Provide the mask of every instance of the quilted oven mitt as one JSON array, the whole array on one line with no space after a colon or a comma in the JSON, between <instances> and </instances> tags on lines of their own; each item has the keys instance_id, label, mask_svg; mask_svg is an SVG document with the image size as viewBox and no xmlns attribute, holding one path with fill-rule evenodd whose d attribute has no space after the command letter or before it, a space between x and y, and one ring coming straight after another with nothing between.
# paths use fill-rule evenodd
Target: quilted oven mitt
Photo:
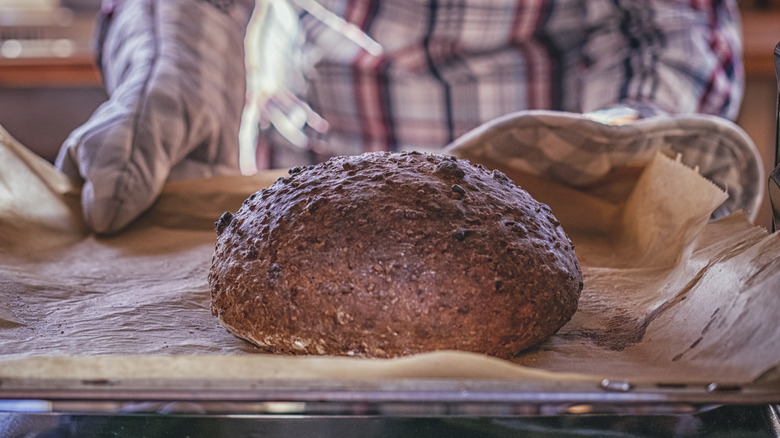
<instances>
[{"instance_id":1,"label":"quilted oven mitt","mask_svg":"<svg viewBox=\"0 0 780 438\"><path fill-rule=\"evenodd\" d=\"M120 231L154 203L166 181L205 177L238 172L238 133L245 95L244 37L254 0L125 0L103 18L98 58L109 100L99 107L87 122L73 131L61 147L55 165L69 177L83 182L81 200L85 221L95 232L106 234Z\"/></svg>"},{"instance_id":2,"label":"quilted oven mitt","mask_svg":"<svg viewBox=\"0 0 780 438\"><path fill-rule=\"evenodd\" d=\"M698 169L701 174L727 192L730 197L711 215L714 219L742 209L754 221L764 195L765 175L761 157L750 137L735 124L720 117L696 114L671 116L661 115L615 125L602 122L590 114L586 115L542 110L533 110L509 114L482 125L453 142L446 150L454 155L478 161L483 157L517 170L539 175L577 187L586 186L607 175L611 170L627 165L646 162L660 149L681 155L682 163Z\"/></svg>"}]
</instances>

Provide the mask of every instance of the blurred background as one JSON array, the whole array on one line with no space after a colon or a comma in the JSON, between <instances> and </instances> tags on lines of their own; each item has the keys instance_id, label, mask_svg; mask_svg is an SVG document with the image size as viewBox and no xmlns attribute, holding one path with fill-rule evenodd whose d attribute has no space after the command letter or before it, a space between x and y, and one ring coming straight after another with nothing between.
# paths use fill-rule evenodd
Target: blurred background
<instances>
[{"instance_id":1,"label":"blurred background","mask_svg":"<svg viewBox=\"0 0 780 438\"><path fill-rule=\"evenodd\" d=\"M94 65L93 42L97 15L100 7L100 0L0 0L0 124L22 143L50 161L54 160L60 145L71 131L88 119L92 112L106 99L99 73ZM737 122L753 139L764 158L767 174L774 166L775 119L777 112L777 86L773 61L773 48L780 40L780 0L754 0L740 2L743 18L747 86L740 116ZM769 228L772 221L767 199L756 223Z\"/></svg>"},{"instance_id":2,"label":"blurred background","mask_svg":"<svg viewBox=\"0 0 780 438\"><path fill-rule=\"evenodd\" d=\"M47 159L53 161L61 144L72 129L86 121L97 106L107 98L101 84L100 76L95 67L93 53L93 35L101 0L0 0L0 124L23 144L39 153Z\"/></svg>"}]
</instances>

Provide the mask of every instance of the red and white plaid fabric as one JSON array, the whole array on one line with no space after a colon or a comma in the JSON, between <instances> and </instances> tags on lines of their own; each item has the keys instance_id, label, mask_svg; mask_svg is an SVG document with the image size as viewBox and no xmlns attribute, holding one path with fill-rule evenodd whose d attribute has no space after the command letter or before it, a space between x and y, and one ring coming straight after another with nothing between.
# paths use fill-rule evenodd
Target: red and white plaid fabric
<instances>
[{"instance_id":1,"label":"red and white plaid fabric","mask_svg":"<svg viewBox=\"0 0 780 438\"><path fill-rule=\"evenodd\" d=\"M643 115L704 113L735 119L742 98L741 31L736 1L511 0L317 0L321 6L363 31L381 45L384 51L377 56L356 48L348 39L334 37L334 28L306 10L298 9L300 26L306 37L303 49L306 59L315 59L305 72L309 87L299 96L329 123L329 131L308 142L322 156L375 150L438 149L479 125L502 115L525 109L543 109L583 113L626 104ZM268 131L259 140L259 161L272 168L318 158L291 145L274 132Z\"/></svg>"}]
</instances>

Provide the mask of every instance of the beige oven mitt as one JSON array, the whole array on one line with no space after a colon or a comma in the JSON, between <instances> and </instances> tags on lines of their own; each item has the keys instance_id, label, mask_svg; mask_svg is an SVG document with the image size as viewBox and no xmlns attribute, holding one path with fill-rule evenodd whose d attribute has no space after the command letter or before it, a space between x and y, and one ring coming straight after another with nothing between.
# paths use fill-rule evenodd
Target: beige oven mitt
<instances>
[{"instance_id":1,"label":"beige oven mitt","mask_svg":"<svg viewBox=\"0 0 780 438\"><path fill-rule=\"evenodd\" d=\"M98 56L109 100L99 107L87 122L73 131L63 145L54 164L68 176L83 183L81 202L86 223L97 233L113 233L119 231L143 212L155 201L166 181L205 177L238 172L238 133L245 96L244 36L254 0L125 0L105 18Z\"/></svg>"},{"instance_id":2,"label":"beige oven mitt","mask_svg":"<svg viewBox=\"0 0 780 438\"><path fill-rule=\"evenodd\" d=\"M751 220L755 219L764 194L765 174L760 155L750 137L735 124L721 117L701 115L657 116L617 125L600 122L587 115L543 110L533 110L509 114L482 125L453 142L446 150L454 155L478 161L501 163L511 169L544 177L573 186L585 186L592 184L618 168L645 163L660 150L680 154L682 162L698 171L728 193L729 197L713 214L713 219L740 210L747 212Z\"/></svg>"}]
</instances>

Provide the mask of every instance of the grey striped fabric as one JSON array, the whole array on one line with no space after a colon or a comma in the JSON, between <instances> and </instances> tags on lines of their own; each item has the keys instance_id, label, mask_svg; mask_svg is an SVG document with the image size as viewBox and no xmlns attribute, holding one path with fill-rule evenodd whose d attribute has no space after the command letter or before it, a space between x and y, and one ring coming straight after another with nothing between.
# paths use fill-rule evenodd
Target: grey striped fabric
<instances>
[{"instance_id":1,"label":"grey striped fabric","mask_svg":"<svg viewBox=\"0 0 780 438\"><path fill-rule=\"evenodd\" d=\"M245 76L243 41L245 30L254 1L221 2L219 8L207 2L186 0L129 0L121 3L111 18L104 36L101 55L104 81L110 99L99 107L87 123L75 130L63 144L55 164L67 175L84 181L82 204L86 222L98 232L111 233L123 228L153 203L167 180L201 177L238 172L238 132L245 96Z\"/></svg>"}]
</instances>

